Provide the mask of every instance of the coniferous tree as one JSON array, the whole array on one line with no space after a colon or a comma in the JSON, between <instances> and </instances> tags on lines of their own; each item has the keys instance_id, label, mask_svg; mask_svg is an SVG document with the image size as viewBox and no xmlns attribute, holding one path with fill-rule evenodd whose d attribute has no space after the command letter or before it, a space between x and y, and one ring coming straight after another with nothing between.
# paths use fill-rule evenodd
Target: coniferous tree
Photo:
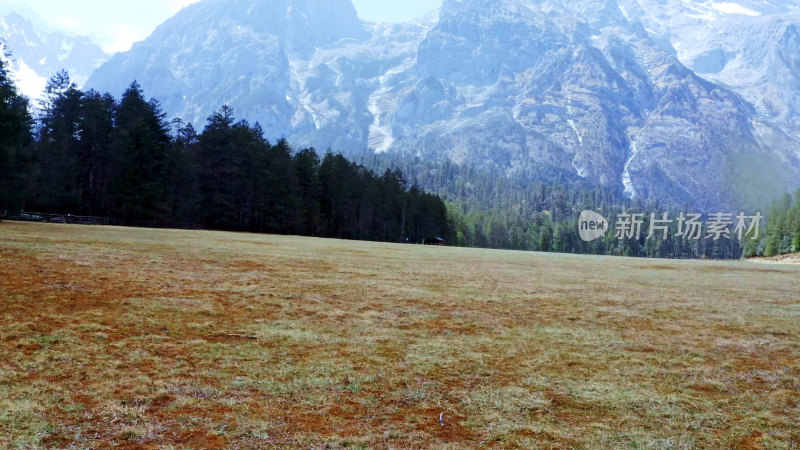
<instances>
[{"instance_id":1,"label":"coniferous tree","mask_svg":"<svg viewBox=\"0 0 800 450\"><path fill-rule=\"evenodd\" d=\"M176 132L167 156L166 167L167 203L171 212L173 224L182 227L197 227L201 222L200 210L201 206L201 198L199 174L198 147L198 136L192 124L177 120L172 123Z\"/></svg>"},{"instance_id":2,"label":"coniferous tree","mask_svg":"<svg viewBox=\"0 0 800 450\"><path fill-rule=\"evenodd\" d=\"M270 146L258 124L251 126L245 121L234 122L232 109L224 107L210 117L200 136L191 125L174 120L172 137L156 100L146 101L139 85L133 82L118 103L110 95L79 91L63 70L51 77L45 93L32 166L36 181L21 199L47 212L106 214L117 224L156 226L199 226L218 229L300 234L355 239L413 241L432 236L455 236L447 209L441 198L414 188L408 190L400 170L386 170L382 176L329 151L322 162L312 148L294 153L285 138ZM15 175L20 169L5 146L0 160ZM9 204L10 178L2 179L3 204ZM31 123L28 116L27 128L30 140Z\"/></svg>"},{"instance_id":3,"label":"coniferous tree","mask_svg":"<svg viewBox=\"0 0 800 450\"><path fill-rule=\"evenodd\" d=\"M352 234L349 228L354 212L352 206L354 196L352 183L355 181L356 175L351 169L349 162L342 156L328 151L323 158L319 171L321 191L320 199L324 231L327 236L339 238L349 238Z\"/></svg>"},{"instance_id":4,"label":"coniferous tree","mask_svg":"<svg viewBox=\"0 0 800 450\"><path fill-rule=\"evenodd\" d=\"M392 170L386 169L384 173L378 181L378 189L377 196L378 198L377 213L380 218L376 224L375 231L376 235L382 240L386 240L398 242L403 242L405 238L403 227L405 223L406 211L407 213L405 194L405 181L402 174L397 170Z\"/></svg>"},{"instance_id":5,"label":"coniferous tree","mask_svg":"<svg viewBox=\"0 0 800 450\"><path fill-rule=\"evenodd\" d=\"M281 233L290 233L298 229L300 221L300 215L297 193L297 182L292 155L292 150L285 139L280 139L274 147L267 144L265 157L260 165L261 171L259 179L259 189L264 209L264 219L266 223L265 231Z\"/></svg>"},{"instance_id":6,"label":"coniferous tree","mask_svg":"<svg viewBox=\"0 0 800 450\"><path fill-rule=\"evenodd\" d=\"M82 195L80 212L87 215L106 216L110 214L111 208L111 200L107 195L113 183L115 174L114 158L112 152L112 142L114 131L114 99L108 94L102 95L94 91L90 91L81 98L78 129L79 136L78 151L75 157L79 160L77 184L81 187Z\"/></svg>"},{"instance_id":7,"label":"coniferous tree","mask_svg":"<svg viewBox=\"0 0 800 450\"><path fill-rule=\"evenodd\" d=\"M125 224L155 225L167 218L165 195L166 189L164 176L166 167L167 153L170 140L167 125L159 104L156 100L146 101L138 83L133 82L123 95L115 111L115 125L113 139L113 145L117 168L113 192L114 213Z\"/></svg>"},{"instance_id":8,"label":"coniferous tree","mask_svg":"<svg viewBox=\"0 0 800 450\"><path fill-rule=\"evenodd\" d=\"M9 75L6 60L10 55L5 49L5 43L0 41L0 76L0 210L18 209L25 206L26 193L29 179L30 159L29 149L32 142L32 119L28 109L28 100L19 94Z\"/></svg>"},{"instance_id":9,"label":"coniferous tree","mask_svg":"<svg viewBox=\"0 0 800 450\"><path fill-rule=\"evenodd\" d=\"M81 107L83 94L71 80L65 71L61 71L50 78L47 85L43 102L36 148L37 170L37 196L35 200L37 207L47 211L65 213L80 210L84 196L81 172L85 169L81 159L80 125L81 121Z\"/></svg>"},{"instance_id":10,"label":"coniferous tree","mask_svg":"<svg viewBox=\"0 0 800 450\"><path fill-rule=\"evenodd\" d=\"M231 144L233 132L234 119L232 109L224 105L220 110L211 115L204 130L198 139L197 148L199 170L198 174L200 186L201 198L200 216L202 224L208 228L237 230L239 223L236 211L237 196L236 189L239 180L236 153Z\"/></svg>"},{"instance_id":11,"label":"coniferous tree","mask_svg":"<svg viewBox=\"0 0 800 450\"><path fill-rule=\"evenodd\" d=\"M305 235L316 236L322 235L320 195L321 195L321 185L319 176L320 160L313 148L299 151L294 157L295 177L297 181L297 193L299 202L298 221L298 232Z\"/></svg>"}]
</instances>

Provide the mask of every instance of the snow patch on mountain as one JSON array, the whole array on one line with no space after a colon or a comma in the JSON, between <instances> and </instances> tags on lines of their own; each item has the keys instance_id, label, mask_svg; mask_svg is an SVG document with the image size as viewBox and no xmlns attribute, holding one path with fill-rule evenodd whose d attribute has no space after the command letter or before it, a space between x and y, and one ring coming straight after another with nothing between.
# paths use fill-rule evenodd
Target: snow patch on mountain
<instances>
[{"instance_id":1,"label":"snow patch on mountain","mask_svg":"<svg viewBox=\"0 0 800 450\"><path fill-rule=\"evenodd\" d=\"M749 9L739 4L726 2L720 3L712 3L711 7L719 11L728 14L737 14L750 16L754 16L756 17L762 15L760 12Z\"/></svg>"},{"instance_id":2,"label":"snow patch on mountain","mask_svg":"<svg viewBox=\"0 0 800 450\"><path fill-rule=\"evenodd\" d=\"M622 181L624 188L624 194L629 198L636 198L638 195L634 186L630 170L631 165L639 152L635 139L630 145L630 156L623 166Z\"/></svg>"},{"instance_id":3,"label":"snow patch on mountain","mask_svg":"<svg viewBox=\"0 0 800 450\"><path fill-rule=\"evenodd\" d=\"M22 60L16 60L13 64L14 69L12 70L13 74L12 76L20 92L30 98L37 98L39 94L43 92L46 86L47 78L41 76L32 69Z\"/></svg>"},{"instance_id":4,"label":"snow patch on mountain","mask_svg":"<svg viewBox=\"0 0 800 450\"><path fill-rule=\"evenodd\" d=\"M368 143L369 147L379 154L390 150L395 140L393 134L390 121L388 116L396 107L395 98L393 91L394 87L390 82L394 76L409 70L413 65L415 61L411 58L407 58L402 64L389 70L378 77L378 89L370 94L367 103L367 109L374 119L369 128Z\"/></svg>"},{"instance_id":5,"label":"snow patch on mountain","mask_svg":"<svg viewBox=\"0 0 800 450\"><path fill-rule=\"evenodd\" d=\"M12 54L10 70L22 94L34 100L41 97L47 80L55 73L63 69L68 71L73 81L79 86L83 86L93 71L108 59L107 55L87 37L79 36L69 36L59 32L49 33L39 30L27 19L16 13L12 13L0 18L0 35L6 42Z\"/></svg>"}]
</instances>

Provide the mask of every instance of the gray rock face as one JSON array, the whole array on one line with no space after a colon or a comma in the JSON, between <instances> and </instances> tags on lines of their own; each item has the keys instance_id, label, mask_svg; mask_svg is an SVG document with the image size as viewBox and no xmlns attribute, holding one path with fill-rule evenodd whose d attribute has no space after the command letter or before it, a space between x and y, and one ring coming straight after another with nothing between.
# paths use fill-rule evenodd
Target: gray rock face
<instances>
[{"instance_id":1,"label":"gray rock face","mask_svg":"<svg viewBox=\"0 0 800 450\"><path fill-rule=\"evenodd\" d=\"M35 99L40 97L47 81L54 73L66 68L75 83L81 86L86 82L93 71L108 59L108 55L87 37L81 36L68 36L61 33L46 33L36 28L32 23L16 13L12 13L0 18L0 37L4 39L12 52L11 71L22 93L30 98Z\"/></svg>"},{"instance_id":2,"label":"gray rock face","mask_svg":"<svg viewBox=\"0 0 800 450\"><path fill-rule=\"evenodd\" d=\"M683 1L673 11L602 0L567 2L540 0L445 0L439 13L405 24L370 24L359 21L349 0L206 0L186 8L129 51L115 56L93 74L87 86L118 95L135 79L148 94L161 100L165 111L202 127L206 117L223 104L234 106L237 116L260 123L270 138L285 136L295 145L350 151L395 152L491 168L497 172L543 180L583 178L640 198L668 200L708 210L757 205L778 193L800 186L800 149L790 93L770 88L770 83L795 82L798 65L797 30L781 9L781 17L752 17L764 23L752 32L769 44L768 75L749 85L733 85L708 76L724 72L745 50L709 45L690 59L700 77L683 63L687 54L664 18L674 13L673 25L690 27L691 18L681 19ZM770 91L769 108L762 93Z\"/></svg>"}]
</instances>

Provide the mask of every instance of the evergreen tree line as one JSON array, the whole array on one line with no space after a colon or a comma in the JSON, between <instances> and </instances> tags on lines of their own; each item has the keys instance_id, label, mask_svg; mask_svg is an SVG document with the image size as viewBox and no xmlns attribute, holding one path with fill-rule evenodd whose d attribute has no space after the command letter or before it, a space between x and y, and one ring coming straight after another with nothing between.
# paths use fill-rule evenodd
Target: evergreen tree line
<instances>
[{"instance_id":1,"label":"evergreen tree line","mask_svg":"<svg viewBox=\"0 0 800 450\"><path fill-rule=\"evenodd\" d=\"M670 218L693 211L675 205L627 199L620 191L594 186L569 174L547 167L533 169L536 173L507 174L492 166L478 167L396 153L355 155L359 165L329 151L321 157L311 148L294 153L285 140L270 145L259 126L235 120L231 109L225 106L210 116L202 133L181 121L166 122L157 100L146 101L140 87L134 82L119 101L107 94L79 91L63 71L49 81L37 121L31 116L28 101L16 91L4 64L0 63L0 211L21 209L111 217L113 224L202 228L417 243L427 237L442 236L451 245L488 248L673 258L734 258L800 251L800 193L780 199L769 211L766 227L761 226L760 239L690 239L676 237L677 223L671 224L667 239L647 238L650 214L668 213ZM618 239L612 234L588 244L579 239L577 220L581 210L595 210L613 223L618 214L629 212L645 214L639 239Z\"/></svg>"},{"instance_id":2,"label":"evergreen tree line","mask_svg":"<svg viewBox=\"0 0 800 450\"><path fill-rule=\"evenodd\" d=\"M627 198L621 191L596 186L572 175L544 167L533 173L528 172L510 175L492 167L481 168L393 153L375 154L365 153L357 156L357 160L371 168L398 167L415 184L430 192L435 192L447 200L451 234L449 241L460 246L536 251L664 258L681 258L738 259L745 255L755 254L754 249L764 248L765 222L761 222L758 241L752 239L754 232L740 241L738 237L714 239L708 236L706 226L700 239L677 237L679 213L689 214L697 212L695 208L668 203ZM614 227L618 214L641 213L644 219L638 239L618 239L612 230L602 239L588 243L581 241L578 231L578 217L584 209L601 213ZM659 220L665 212L672 221L666 240L660 232L648 240L651 213ZM733 215L732 233L738 214L742 211L721 211ZM771 222L767 222L767 229L775 228ZM703 220L708 222L708 215L703 215Z\"/></svg>"},{"instance_id":3,"label":"evergreen tree line","mask_svg":"<svg viewBox=\"0 0 800 450\"><path fill-rule=\"evenodd\" d=\"M769 257L783 254L800 252L800 188L793 195L786 194L774 203L769 210L765 233L757 243L753 243L745 249L745 256L765 256Z\"/></svg>"},{"instance_id":4,"label":"evergreen tree line","mask_svg":"<svg viewBox=\"0 0 800 450\"><path fill-rule=\"evenodd\" d=\"M4 42L0 39L0 187L0 212L4 209L4 205L19 204L23 201L23 186L26 180L22 169L25 165L27 156L26 152L32 145L33 137L31 132L34 122L29 110L29 103L27 99L19 94L7 70L7 62L10 54L6 52Z\"/></svg>"},{"instance_id":5,"label":"evergreen tree line","mask_svg":"<svg viewBox=\"0 0 800 450\"><path fill-rule=\"evenodd\" d=\"M64 71L49 80L38 120L32 119L27 100L17 92L2 62L0 76L0 210L23 210L51 213L110 217L112 224L138 226L183 227L399 242L419 242L425 238L449 235L446 206L439 197L408 186L399 170L385 170L381 176L330 151L320 157L312 147L295 153L284 139L272 144L265 139L259 125L235 120L232 109L225 106L210 116L202 133L178 119L168 124L157 100L146 100L140 86L134 82L118 101L108 94L79 90Z\"/></svg>"}]
</instances>

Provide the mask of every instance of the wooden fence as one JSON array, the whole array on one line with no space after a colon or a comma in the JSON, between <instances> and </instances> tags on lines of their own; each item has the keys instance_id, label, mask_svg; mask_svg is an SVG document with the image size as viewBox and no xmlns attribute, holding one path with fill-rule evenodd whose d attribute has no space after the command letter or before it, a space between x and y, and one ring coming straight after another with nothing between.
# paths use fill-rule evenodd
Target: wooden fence
<instances>
[{"instance_id":1,"label":"wooden fence","mask_svg":"<svg viewBox=\"0 0 800 450\"><path fill-rule=\"evenodd\" d=\"M37 222L73 224L88 225L109 225L109 217L85 216L79 216L68 214L55 214L28 212L21 212L17 214L12 214L2 211L0 214L5 213L5 215L0 216L9 220Z\"/></svg>"}]
</instances>

